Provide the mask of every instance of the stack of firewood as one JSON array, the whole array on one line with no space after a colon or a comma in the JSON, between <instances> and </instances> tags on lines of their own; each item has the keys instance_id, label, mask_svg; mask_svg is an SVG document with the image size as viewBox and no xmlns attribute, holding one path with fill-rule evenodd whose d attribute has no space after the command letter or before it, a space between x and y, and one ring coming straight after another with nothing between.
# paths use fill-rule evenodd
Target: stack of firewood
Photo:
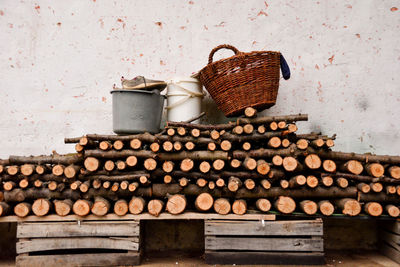
<instances>
[{"instance_id":1,"label":"stack of firewood","mask_svg":"<svg viewBox=\"0 0 400 267\"><path fill-rule=\"evenodd\" d=\"M89 134L78 138L66 138L65 143L75 143L76 154L26 157L11 156L8 160L0 160L0 176L2 187L0 194L0 215L12 214L12 206L15 215L22 217L32 213L40 217L53 211L62 216L72 213L83 216L90 213L100 216L113 212L118 215L137 214L147 211L157 217L164 209L171 214L178 214L188 210L208 212L244 214L249 209L253 208L263 212L274 210L284 214L298 212L328 216L336 212L354 216L364 213L371 216L385 214L397 218L400 212L397 206L400 201L400 157L336 152L331 150L336 136L330 137L314 133L308 134L296 134L297 129L296 122L307 120L307 115L297 115L266 117L257 117L255 109L247 108L243 117L225 124L207 125L178 122L168 122L164 131L154 135L147 133L126 136Z\"/></svg>"}]
</instances>

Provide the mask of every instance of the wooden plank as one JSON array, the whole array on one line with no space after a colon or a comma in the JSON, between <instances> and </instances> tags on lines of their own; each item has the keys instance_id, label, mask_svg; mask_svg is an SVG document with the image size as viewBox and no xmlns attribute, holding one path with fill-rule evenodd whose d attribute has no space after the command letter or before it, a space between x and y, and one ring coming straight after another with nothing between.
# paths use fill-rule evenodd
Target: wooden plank
<instances>
[{"instance_id":1,"label":"wooden plank","mask_svg":"<svg viewBox=\"0 0 400 267\"><path fill-rule=\"evenodd\" d=\"M308 235L313 236L323 236L323 224L321 219L316 220L305 220L283 221L209 221L205 221L205 235L233 235L237 236L242 235L251 235L274 236L278 235L281 236L295 236L297 235L304 236Z\"/></svg>"},{"instance_id":2,"label":"wooden plank","mask_svg":"<svg viewBox=\"0 0 400 267\"><path fill-rule=\"evenodd\" d=\"M128 214L123 216L119 216L115 214L108 214L104 216L100 216L90 215L84 217L75 215L60 216L56 215L49 215L41 217L35 216L29 216L22 218L15 216L8 216L0 217L0 222L18 222L35 221L39 222L44 221L93 221L116 220L158 220L162 219L165 220L188 219L195 219L202 220L206 219L233 220L276 220L276 215L274 214L256 213L240 215L232 214L223 215L212 213L208 213L186 212L178 215L174 215L167 213L162 213L157 217L152 216L146 212L138 215Z\"/></svg>"},{"instance_id":3,"label":"wooden plank","mask_svg":"<svg viewBox=\"0 0 400 267\"><path fill-rule=\"evenodd\" d=\"M17 238L51 237L69 237L88 236L92 237L99 236L139 236L139 222L135 221L127 222L123 221L107 222L97 222L85 221L80 223L72 222L63 222L59 223L49 222L22 222L18 223L17 232Z\"/></svg>"},{"instance_id":4,"label":"wooden plank","mask_svg":"<svg viewBox=\"0 0 400 267\"><path fill-rule=\"evenodd\" d=\"M400 222L396 220L392 220L394 221L383 221L379 223L379 226L384 229L400 235Z\"/></svg>"},{"instance_id":5,"label":"wooden plank","mask_svg":"<svg viewBox=\"0 0 400 267\"><path fill-rule=\"evenodd\" d=\"M137 252L130 252L128 253L110 253L88 254L80 254L58 255L29 256L22 256L20 255L16 257L16 267L32 267L55 266L61 266L65 267L76 266L125 266L140 265L140 254Z\"/></svg>"},{"instance_id":6,"label":"wooden plank","mask_svg":"<svg viewBox=\"0 0 400 267\"><path fill-rule=\"evenodd\" d=\"M321 237L304 238L288 237L281 238L251 237L227 237L205 236L205 250L239 250L262 251L306 251L323 252L323 238Z\"/></svg>"},{"instance_id":7,"label":"wooden plank","mask_svg":"<svg viewBox=\"0 0 400 267\"><path fill-rule=\"evenodd\" d=\"M214 265L216 264L233 265L231 264L242 265L309 265L325 265L324 253L316 252L248 252L227 252L205 251L205 260L206 264Z\"/></svg>"},{"instance_id":8,"label":"wooden plank","mask_svg":"<svg viewBox=\"0 0 400 267\"><path fill-rule=\"evenodd\" d=\"M380 252L392 260L400 264L400 252L391 246L387 244L382 242L379 246L379 250L382 251Z\"/></svg>"},{"instance_id":9,"label":"wooden plank","mask_svg":"<svg viewBox=\"0 0 400 267\"><path fill-rule=\"evenodd\" d=\"M137 237L123 238L116 238L106 237L102 238L96 237L97 238L89 237L79 237L75 238L52 238L36 239L32 239L28 241L21 241L17 242L16 246L16 250L17 254L22 253L40 251L56 250L63 249L116 249L138 251L139 247L139 240Z\"/></svg>"},{"instance_id":10,"label":"wooden plank","mask_svg":"<svg viewBox=\"0 0 400 267\"><path fill-rule=\"evenodd\" d=\"M396 244L400 244L400 235L395 234L384 230L380 230L379 233L379 238L387 242L391 242Z\"/></svg>"}]
</instances>

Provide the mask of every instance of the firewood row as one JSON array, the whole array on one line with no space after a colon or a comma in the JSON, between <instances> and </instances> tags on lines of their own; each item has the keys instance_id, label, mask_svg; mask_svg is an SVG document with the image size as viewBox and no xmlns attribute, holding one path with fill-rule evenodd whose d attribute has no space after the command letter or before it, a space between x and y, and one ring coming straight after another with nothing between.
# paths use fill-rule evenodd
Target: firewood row
<instances>
[{"instance_id":1,"label":"firewood row","mask_svg":"<svg viewBox=\"0 0 400 267\"><path fill-rule=\"evenodd\" d=\"M307 121L308 116L303 114L283 116L257 116L255 109L247 108L243 117L225 124L207 125L182 122L168 122L164 130L157 134L113 135L88 134L78 138L65 138L65 143L74 144L76 153L64 155L55 154L48 156L11 156L5 160L0 160L0 216L15 214L21 217L29 215L43 216L51 213L60 215L75 214L81 216L91 214L102 216L110 212L118 215L137 214L146 211L155 216L164 211L176 215L187 210L206 212L245 214L248 209L285 214L299 213L318 216L329 216L336 213L352 216L362 215L399 217L400 187L400 156L345 153L332 150L336 136L328 136L317 133L297 134L297 121Z\"/></svg>"}]
</instances>

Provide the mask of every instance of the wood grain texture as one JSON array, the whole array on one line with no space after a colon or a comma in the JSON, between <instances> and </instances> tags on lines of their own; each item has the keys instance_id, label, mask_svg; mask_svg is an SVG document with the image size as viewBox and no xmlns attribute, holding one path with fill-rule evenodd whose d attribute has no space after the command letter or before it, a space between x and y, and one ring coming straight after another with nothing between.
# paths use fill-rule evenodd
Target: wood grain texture
<instances>
[{"instance_id":1,"label":"wood grain texture","mask_svg":"<svg viewBox=\"0 0 400 267\"><path fill-rule=\"evenodd\" d=\"M318 219L314 220L307 220L285 221L264 221L264 225L261 221L234 221L236 220L228 221L224 220L218 221L209 220L205 221L205 235L213 235L217 236L222 235L244 236L248 235L267 236L273 236L277 235L288 236L303 236L307 235L314 236L322 236L323 232L323 226L322 219Z\"/></svg>"},{"instance_id":2,"label":"wood grain texture","mask_svg":"<svg viewBox=\"0 0 400 267\"><path fill-rule=\"evenodd\" d=\"M110 222L104 221L92 222L82 222L79 224L75 222L64 222L60 223L48 222L42 222L38 223L34 222L26 222L18 223L17 232L17 238L65 237L80 237L89 236L93 237L120 236L139 236L139 222L135 221L130 222L118 221Z\"/></svg>"},{"instance_id":3,"label":"wood grain texture","mask_svg":"<svg viewBox=\"0 0 400 267\"><path fill-rule=\"evenodd\" d=\"M304 251L323 252L323 237L313 237L309 238L299 237L273 238L257 237L226 237L206 236L205 241L205 250L238 250L261 251L297 251L295 252Z\"/></svg>"}]
</instances>

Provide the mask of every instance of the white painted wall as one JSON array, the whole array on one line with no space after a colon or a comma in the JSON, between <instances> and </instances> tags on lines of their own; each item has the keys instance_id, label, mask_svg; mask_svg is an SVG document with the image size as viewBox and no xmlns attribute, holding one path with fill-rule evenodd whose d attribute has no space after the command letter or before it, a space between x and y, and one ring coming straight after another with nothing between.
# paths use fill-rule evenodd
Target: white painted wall
<instances>
[{"instance_id":1,"label":"white painted wall","mask_svg":"<svg viewBox=\"0 0 400 267\"><path fill-rule=\"evenodd\" d=\"M302 132L313 130L329 134L337 133L337 149L348 151L399 154L400 148L398 119L400 114L400 34L400 4L397 0L329 1L290 0L280 1L213 1L209 0L175 1L107 1L103 0L67 1L25 1L1 0L0 8L0 159L12 154L24 155L49 153L54 149L60 152L73 152L73 146L63 144L63 137L79 136L86 133L112 133L111 96L109 91L122 75L129 78L139 75L163 79L176 75L188 75L200 69L206 64L209 51L218 44L229 43L244 51L259 50L280 50L286 57L292 69L292 78L288 81L282 80L277 105L264 113L270 114L309 113L309 122L299 124ZM221 115L213 114L214 121ZM222 52L218 57L230 55Z\"/></svg>"}]
</instances>

